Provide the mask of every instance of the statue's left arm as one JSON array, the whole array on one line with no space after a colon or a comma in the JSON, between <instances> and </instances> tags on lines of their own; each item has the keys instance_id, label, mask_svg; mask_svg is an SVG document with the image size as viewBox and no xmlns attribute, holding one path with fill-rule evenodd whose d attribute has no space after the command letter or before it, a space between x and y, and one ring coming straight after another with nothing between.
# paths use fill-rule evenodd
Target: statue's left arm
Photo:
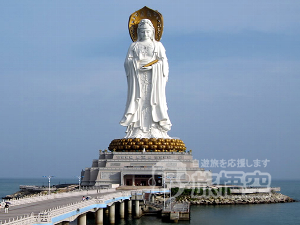
<instances>
[{"instance_id":1,"label":"statue's left arm","mask_svg":"<svg viewBox=\"0 0 300 225\"><path fill-rule=\"evenodd\" d=\"M158 50L159 48L158 55L160 62L161 60L162 65L163 75L166 79L167 80L168 80L169 70L168 59L167 61L166 51L164 47L161 42L158 42Z\"/></svg>"}]
</instances>

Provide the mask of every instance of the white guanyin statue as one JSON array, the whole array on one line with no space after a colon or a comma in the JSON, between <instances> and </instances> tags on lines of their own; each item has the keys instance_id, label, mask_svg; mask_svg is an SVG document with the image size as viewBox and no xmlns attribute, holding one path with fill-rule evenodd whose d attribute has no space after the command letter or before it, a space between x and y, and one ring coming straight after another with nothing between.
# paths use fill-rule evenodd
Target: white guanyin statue
<instances>
[{"instance_id":1,"label":"white guanyin statue","mask_svg":"<svg viewBox=\"0 0 300 225\"><path fill-rule=\"evenodd\" d=\"M161 42L155 40L155 29L152 23L149 19L143 19L138 23L137 34L137 40L130 45L125 62L125 68L128 86L128 94L125 112L120 124L127 127L125 138L170 138L167 133L171 128L171 123L167 111L167 107L165 91L166 83L168 79L169 68L165 50ZM152 62L153 64L148 67L148 64Z\"/></svg>"}]
</instances>

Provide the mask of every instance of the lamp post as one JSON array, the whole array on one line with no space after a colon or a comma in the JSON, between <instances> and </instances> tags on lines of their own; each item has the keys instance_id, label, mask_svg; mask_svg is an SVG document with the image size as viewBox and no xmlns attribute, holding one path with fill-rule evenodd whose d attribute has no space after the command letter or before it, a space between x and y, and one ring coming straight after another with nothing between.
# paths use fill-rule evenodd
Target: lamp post
<instances>
[{"instance_id":1,"label":"lamp post","mask_svg":"<svg viewBox=\"0 0 300 225\"><path fill-rule=\"evenodd\" d=\"M170 189L169 193L170 193L169 201L170 207L170 212L172 210L171 206L172 200L172 195L171 191L172 187L172 178L176 178L175 177L169 176L166 177L169 179L170 179Z\"/></svg>"},{"instance_id":2,"label":"lamp post","mask_svg":"<svg viewBox=\"0 0 300 225\"><path fill-rule=\"evenodd\" d=\"M164 194L164 202L163 200L164 203L163 210L165 210L165 178L163 176L158 178L162 178L162 180L164 191L163 190Z\"/></svg>"},{"instance_id":3,"label":"lamp post","mask_svg":"<svg viewBox=\"0 0 300 225\"><path fill-rule=\"evenodd\" d=\"M78 178L79 190L80 192L81 188L81 176L75 176Z\"/></svg>"},{"instance_id":4,"label":"lamp post","mask_svg":"<svg viewBox=\"0 0 300 225\"><path fill-rule=\"evenodd\" d=\"M162 180L164 191L163 190L164 194L164 199L163 203L164 201L163 210L165 210L165 178L166 177L162 176L158 178L162 178Z\"/></svg>"},{"instance_id":5,"label":"lamp post","mask_svg":"<svg viewBox=\"0 0 300 225\"><path fill-rule=\"evenodd\" d=\"M169 202L170 206L170 212L171 210L171 205L172 201L171 192L172 188L171 190L172 186L172 177L168 178L170 179L170 204Z\"/></svg>"},{"instance_id":6,"label":"lamp post","mask_svg":"<svg viewBox=\"0 0 300 225\"><path fill-rule=\"evenodd\" d=\"M47 176L43 176L43 177L48 178L49 187L48 194L49 196L50 194L50 186L51 178L55 176L49 176L51 175Z\"/></svg>"},{"instance_id":7,"label":"lamp post","mask_svg":"<svg viewBox=\"0 0 300 225\"><path fill-rule=\"evenodd\" d=\"M165 212L165 178L163 176L163 180L164 194L164 207L163 208Z\"/></svg>"}]
</instances>

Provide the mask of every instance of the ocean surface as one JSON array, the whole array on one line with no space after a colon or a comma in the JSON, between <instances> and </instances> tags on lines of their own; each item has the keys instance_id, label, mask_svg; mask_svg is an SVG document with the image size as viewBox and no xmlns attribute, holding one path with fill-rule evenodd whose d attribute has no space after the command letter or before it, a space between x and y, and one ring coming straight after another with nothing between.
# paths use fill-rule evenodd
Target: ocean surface
<instances>
[{"instance_id":1,"label":"ocean surface","mask_svg":"<svg viewBox=\"0 0 300 225\"><path fill-rule=\"evenodd\" d=\"M300 202L296 202L292 203L288 203L245 205L233 205L211 206L191 206L191 221L179 221L178 224L195 225L201 224L206 225L226 225L231 224L254 225L269 225L300 224ZM0 198L13 193L19 190L19 185L41 185L48 186L48 179L46 178L27 179L23 178L19 179L11 178L0 178ZM300 180L274 180L272 183L272 187L281 187L281 193L286 195L296 200L300 201ZM165 224L160 219L153 216L144 216L143 218L137 219L126 218L125 220L116 220L116 225L142 225ZM54 184L77 183L78 179L51 178L51 185ZM93 221L88 221L88 225L93 225ZM75 222L71 224L76 224Z\"/></svg>"}]
</instances>

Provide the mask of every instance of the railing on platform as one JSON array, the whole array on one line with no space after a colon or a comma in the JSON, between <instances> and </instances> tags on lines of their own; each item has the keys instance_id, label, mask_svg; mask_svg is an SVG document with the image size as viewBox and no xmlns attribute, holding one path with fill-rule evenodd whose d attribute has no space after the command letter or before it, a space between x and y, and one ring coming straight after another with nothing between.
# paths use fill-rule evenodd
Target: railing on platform
<instances>
[{"instance_id":1,"label":"railing on platform","mask_svg":"<svg viewBox=\"0 0 300 225\"><path fill-rule=\"evenodd\" d=\"M237 187L239 188L230 188L231 193L234 194L244 194L261 193L269 193L273 191L276 192L280 191L280 187L241 187L243 188Z\"/></svg>"},{"instance_id":2,"label":"railing on platform","mask_svg":"<svg viewBox=\"0 0 300 225\"><path fill-rule=\"evenodd\" d=\"M39 194L28 196L26 196L22 198L14 198L9 200L10 203L15 206L18 205L26 204L36 202L52 199L58 198L71 197L76 196L93 194L100 193L110 192L115 190L115 188L110 189L104 188L106 189L84 188L82 190L78 190L70 192L58 193L53 193L49 195L47 194ZM2 202L6 201L8 200L4 200Z\"/></svg>"},{"instance_id":3,"label":"railing on platform","mask_svg":"<svg viewBox=\"0 0 300 225\"><path fill-rule=\"evenodd\" d=\"M49 189L49 187L40 186L30 185L21 185L20 184L19 189L24 190L39 191L48 191ZM58 189L55 187L50 187L50 191L55 191Z\"/></svg>"},{"instance_id":4,"label":"railing on platform","mask_svg":"<svg viewBox=\"0 0 300 225\"><path fill-rule=\"evenodd\" d=\"M0 220L0 224L3 225L1 224L10 225L23 225L32 224L36 222L36 218L32 212L31 214L20 216L16 218L11 218L6 221L7 220L1 221Z\"/></svg>"}]
</instances>

